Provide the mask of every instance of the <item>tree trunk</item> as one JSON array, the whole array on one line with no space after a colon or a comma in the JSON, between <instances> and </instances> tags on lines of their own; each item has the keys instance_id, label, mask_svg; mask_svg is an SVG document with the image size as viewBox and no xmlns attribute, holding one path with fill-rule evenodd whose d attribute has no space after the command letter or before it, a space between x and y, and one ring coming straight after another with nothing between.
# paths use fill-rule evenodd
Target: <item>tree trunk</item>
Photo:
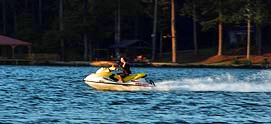
<instances>
[{"instance_id":1,"label":"tree trunk","mask_svg":"<svg viewBox=\"0 0 271 124\"><path fill-rule=\"evenodd\" d=\"M151 35L152 37L152 60L155 60L156 50L156 36L157 22L157 0L155 0L154 12L154 16L153 29L153 34Z\"/></svg>"},{"instance_id":2,"label":"tree trunk","mask_svg":"<svg viewBox=\"0 0 271 124\"><path fill-rule=\"evenodd\" d=\"M88 61L88 42L87 33L84 33L83 39L84 43L84 61Z\"/></svg>"},{"instance_id":3,"label":"tree trunk","mask_svg":"<svg viewBox=\"0 0 271 124\"><path fill-rule=\"evenodd\" d=\"M138 33L139 29L139 15L136 11L136 15L134 21L134 39L139 39L139 34L138 36L139 32ZM138 5L137 3L135 7L138 7Z\"/></svg>"},{"instance_id":4,"label":"tree trunk","mask_svg":"<svg viewBox=\"0 0 271 124\"><path fill-rule=\"evenodd\" d=\"M119 43L120 41L120 0L118 0L118 8L115 14L115 43ZM117 47L115 50L117 58L120 57L120 51Z\"/></svg>"},{"instance_id":5,"label":"tree trunk","mask_svg":"<svg viewBox=\"0 0 271 124\"><path fill-rule=\"evenodd\" d=\"M65 48L64 47L65 43L64 45L63 32L64 28L63 21L63 0L59 0L59 25L60 25L59 29L60 27L61 37L60 43L61 47L61 60L65 60Z\"/></svg>"},{"instance_id":6,"label":"tree trunk","mask_svg":"<svg viewBox=\"0 0 271 124\"><path fill-rule=\"evenodd\" d=\"M41 32L43 30L42 25L42 0L37 1L39 2L39 27L41 28L39 28Z\"/></svg>"},{"instance_id":7,"label":"tree trunk","mask_svg":"<svg viewBox=\"0 0 271 124\"><path fill-rule=\"evenodd\" d=\"M14 32L16 38L17 36L17 13L15 8L14 10Z\"/></svg>"},{"instance_id":8,"label":"tree trunk","mask_svg":"<svg viewBox=\"0 0 271 124\"><path fill-rule=\"evenodd\" d=\"M134 30L134 39L139 39L138 34L139 27L138 24L139 24L138 20L139 22L138 15L136 15L135 20L135 22L134 27L135 25Z\"/></svg>"},{"instance_id":9,"label":"tree trunk","mask_svg":"<svg viewBox=\"0 0 271 124\"><path fill-rule=\"evenodd\" d=\"M117 42L120 42L120 35L121 31L120 24L120 19L121 15L120 10L121 5L120 4L120 0L119 0L118 7L118 29L117 27L118 31L117 40L118 38Z\"/></svg>"},{"instance_id":10,"label":"tree trunk","mask_svg":"<svg viewBox=\"0 0 271 124\"><path fill-rule=\"evenodd\" d=\"M84 40L83 38L84 42L84 60L87 61L88 59L88 45L87 32L84 32ZM84 10L83 11L84 15L83 19L83 23L86 24L87 9L87 6L88 0L84 0Z\"/></svg>"},{"instance_id":11,"label":"tree trunk","mask_svg":"<svg viewBox=\"0 0 271 124\"><path fill-rule=\"evenodd\" d=\"M2 9L3 23L3 33L5 36L6 32L6 0L2 0Z\"/></svg>"},{"instance_id":12,"label":"tree trunk","mask_svg":"<svg viewBox=\"0 0 271 124\"><path fill-rule=\"evenodd\" d=\"M218 27L218 51L217 56L221 56L222 54L222 22L220 19Z\"/></svg>"},{"instance_id":13,"label":"tree trunk","mask_svg":"<svg viewBox=\"0 0 271 124\"><path fill-rule=\"evenodd\" d=\"M251 28L250 30L251 24L251 19L249 15L247 22L247 52L246 59L249 60L250 60L250 41L251 43L250 38Z\"/></svg>"},{"instance_id":14,"label":"tree trunk","mask_svg":"<svg viewBox=\"0 0 271 124\"><path fill-rule=\"evenodd\" d=\"M17 13L16 9L17 11L16 7L15 2L14 0L12 1L11 2L11 8L13 15L13 32L15 39L17 36L16 37L17 28Z\"/></svg>"},{"instance_id":15,"label":"tree trunk","mask_svg":"<svg viewBox=\"0 0 271 124\"><path fill-rule=\"evenodd\" d=\"M221 6L222 2L221 4L222 0L219 0L219 13L218 11L219 17L218 32L218 51L217 56L221 56L222 54L222 41L223 43L222 38L222 15Z\"/></svg>"},{"instance_id":16,"label":"tree trunk","mask_svg":"<svg viewBox=\"0 0 271 124\"><path fill-rule=\"evenodd\" d=\"M174 0L171 0L171 30L172 44L172 63L176 63L176 38L175 33L176 35L175 26L175 13Z\"/></svg>"},{"instance_id":17,"label":"tree trunk","mask_svg":"<svg viewBox=\"0 0 271 124\"><path fill-rule=\"evenodd\" d=\"M256 24L256 46L257 44L258 55L262 55L262 33L260 25Z\"/></svg>"},{"instance_id":18,"label":"tree trunk","mask_svg":"<svg viewBox=\"0 0 271 124\"><path fill-rule=\"evenodd\" d=\"M160 41L159 39L160 46L159 44L160 48L159 47L160 55L163 51L162 52L163 46L162 40L163 42L162 38L163 39L162 33L163 34L161 30L160 35Z\"/></svg>"},{"instance_id":19,"label":"tree trunk","mask_svg":"<svg viewBox=\"0 0 271 124\"><path fill-rule=\"evenodd\" d=\"M118 25L118 12L119 11L115 10L115 27L114 25L115 31L115 37L114 35L115 44L119 43L118 42L118 27L117 29ZM116 48L115 51L116 49L115 53L117 57L118 56L118 52Z\"/></svg>"},{"instance_id":20,"label":"tree trunk","mask_svg":"<svg viewBox=\"0 0 271 124\"><path fill-rule=\"evenodd\" d=\"M193 21L193 35L194 49L194 53L197 54L198 54L198 50L197 39L197 28L196 21Z\"/></svg>"},{"instance_id":21,"label":"tree trunk","mask_svg":"<svg viewBox=\"0 0 271 124\"><path fill-rule=\"evenodd\" d=\"M10 58L15 58L15 47L17 46L11 46L12 50L12 57Z\"/></svg>"},{"instance_id":22,"label":"tree trunk","mask_svg":"<svg viewBox=\"0 0 271 124\"><path fill-rule=\"evenodd\" d=\"M198 50L197 37L197 26L196 22L197 24L196 17L196 7L194 2L193 4L193 37L194 49L194 53L197 54L198 54Z\"/></svg>"}]
</instances>

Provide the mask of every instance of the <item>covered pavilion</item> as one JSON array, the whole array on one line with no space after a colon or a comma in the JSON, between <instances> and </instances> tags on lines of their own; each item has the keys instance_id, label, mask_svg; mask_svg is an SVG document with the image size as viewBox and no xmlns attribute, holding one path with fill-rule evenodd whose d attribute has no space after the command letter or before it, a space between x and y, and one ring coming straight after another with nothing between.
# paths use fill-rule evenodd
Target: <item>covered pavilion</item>
<instances>
[{"instance_id":1,"label":"covered pavilion","mask_svg":"<svg viewBox=\"0 0 271 124\"><path fill-rule=\"evenodd\" d=\"M0 36L0 58L9 58L16 59L17 57L21 58L23 57L16 56L16 47L26 47L27 49L27 53L28 53L27 57L29 58L31 53L32 45L32 44L27 42L16 39L15 39L1 35ZM18 54L20 52L19 50Z\"/></svg>"}]
</instances>

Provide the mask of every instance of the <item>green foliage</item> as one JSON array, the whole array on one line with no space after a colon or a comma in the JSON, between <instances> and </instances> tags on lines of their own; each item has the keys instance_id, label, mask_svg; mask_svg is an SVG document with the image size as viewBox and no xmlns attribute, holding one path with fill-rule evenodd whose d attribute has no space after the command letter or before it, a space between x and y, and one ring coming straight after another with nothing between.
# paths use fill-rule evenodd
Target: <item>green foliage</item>
<instances>
[{"instance_id":1,"label":"green foliage","mask_svg":"<svg viewBox=\"0 0 271 124\"><path fill-rule=\"evenodd\" d=\"M237 59L235 59L230 63L234 64L238 64L237 65L242 63Z\"/></svg>"},{"instance_id":2,"label":"green foliage","mask_svg":"<svg viewBox=\"0 0 271 124\"><path fill-rule=\"evenodd\" d=\"M240 1L236 1L236 5L238 5L238 7L231 17L231 22L238 23L240 23L247 20L248 17L250 17L252 21L254 21L256 24L261 25L267 22L267 20L270 16L269 15L269 10L266 1L262 0L238 0Z\"/></svg>"},{"instance_id":3,"label":"green foliage","mask_svg":"<svg viewBox=\"0 0 271 124\"><path fill-rule=\"evenodd\" d=\"M252 65L252 61L250 60L246 60L242 63L245 65Z\"/></svg>"},{"instance_id":4,"label":"green foliage","mask_svg":"<svg viewBox=\"0 0 271 124\"><path fill-rule=\"evenodd\" d=\"M198 21L200 16L201 16L201 14L200 10L202 6L200 5L203 4L201 0L186 0L181 10L180 9L179 15L184 16L190 17L191 18L195 21Z\"/></svg>"},{"instance_id":5,"label":"green foliage","mask_svg":"<svg viewBox=\"0 0 271 124\"><path fill-rule=\"evenodd\" d=\"M264 58L261 63L262 65L266 65L270 64L267 58Z\"/></svg>"},{"instance_id":6,"label":"green foliage","mask_svg":"<svg viewBox=\"0 0 271 124\"><path fill-rule=\"evenodd\" d=\"M170 28L170 1L168 0L157 0L158 3L157 4L158 8L157 6L157 24L158 30L162 31L167 30ZM142 1L143 3L144 10L143 12L150 17L153 18L154 12L154 0L152 2L144 1L146 2Z\"/></svg>"},{"instance_id":7,"label":"green foliage","mask_svg":"<svg viewBox=\"0 0 271 124\"><path fill-rule=\"evenodd\" d=\"M171 22L170 21L170 7L169 9L170 3L169 3L170 1L168 0L158 0L158 29L162 31L165 30L166 30L171 26L169 26Z\"/></svg>"},{"instance_id":8,"label":"green foliage","mask_svg":"<svg viewBox=\"0 0 271 124\"><path fill-rule=\"evenodd\" d=\"M230 15L231 16L235 9L236 5L234 4L235 0L226 0L228 1L222 0L186 0L186 1L183 8L180 11L180 15L185 16L191 17L194 20L199 21L202 26L202 30L205 31L210 30L208 29L216 28L219 21L221 21L224 23L228 23L231 21L228 19Z\"/></svg>"},{"instance_id":9,"label":"green foliage","mask_svg":"<svg viewBox=\"0 0 271 124\"><path fill-rule=\"evenodd\" d=\"M43 7L43 14L42 18L44 25L40 27L38 20L39 15L38 8L39 6L37 1L29 0L6 0L8 10L7 15L9 16L8 20L13 19L13 13L17 13L16 34L17 38L33 43L33 52L44 52L53 51L58 52L60 47L59 43L60 39L64 39L67 44L74 41L81 42L77 44L82 45L83 38L82 35L88 33L89 43L96 47L103 43L112 42L114 35L116 14L118 6L120 5L122 26L123 38L126 30L130 31L133 22L125 20L127 17L132 20L143 15L148 15L152 18L153 14L154 0L114 0L116 1L108 0L87 0L87 11L84 10L84 0L64 0L64 31L59 31L59 18L58 13L59 5L59 0L48 0ZM179 12L179 15L187 16L197 21L202 25L202 29L205 31L217 27L218 21L223 21L223 24L243 23L250 15L253 22L260 26L266 24L270 17L268 4L266 0L186 0L182 8ZM158 30L162 31L168 29L170 22L170 9L169 0L158 0ZM100 41L98 42L90 42L91 41ZM46 13L50 10L50 14Z\"/></svg>"},{"instance_id":10,"label":"green foliage","mask_svg":"<svg viewBox=\"0 0 271 124\"><path fill-rule=\"evenodd\" d=\"M241 61L237 59L234 59L234 61L233 59L231 63L237 65L243 64L244 65L248 66L252 64L252 61L250 60Z\"/></svg>"},{"instance_id":11,"label":"green foliage","mask_svg":"<svg viewBox=\"0 0 271 124\"><path fill-rule=\"evenodd\" d=\"M92 0L88 2L86 6L88 7L87 11L85 13L84 10L84 1L82 0L74 0L65 4L66 7L67 5L67 8L72 8L70 9L65 9L64 14L64 32L61 33L63 38L80 38L80 35L85 32L90 32L95 30L95 22L96 24L93 14L94 16L93 12L92 7L93 9L93 4L90 2L94 2ZM84 19L85 17L85 21L84 23Z\"/></svg>"},{"instance_id":12,"label":"green foliage","mask_svg":"<svg viewBox=\"0 0 271 124\"><path fill-rule=\"evenodd\" d=\"M220 20L224 23L229 24L239 24L247 20L248 16L252 17L252 20L257 24L261 25L268 22L267 20L270 16L269 15L269 10L266 1L262 0L186 0L183 7L180 11L180 15L185 16L191 17L193 19L199 21L202 26L202 31L206 31L210 29L218 27L217 26L218 21ZM195 11L197 12L192 12Z\"/></svg>"}]
</instances>

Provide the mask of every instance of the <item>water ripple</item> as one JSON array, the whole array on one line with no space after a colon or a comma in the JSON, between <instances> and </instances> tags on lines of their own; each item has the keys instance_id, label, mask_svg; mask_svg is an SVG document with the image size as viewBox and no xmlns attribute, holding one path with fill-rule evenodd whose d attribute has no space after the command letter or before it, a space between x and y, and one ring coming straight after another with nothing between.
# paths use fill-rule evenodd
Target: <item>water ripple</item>
<instances>
[{"instance_id":1,"label":"water ripple","mask_svg":"<svg viewBox=\"0 0 271 124\"><path fill-rule=\"evenodd\" d=\"M61 67L39 66L0 66L0 75L1 79L0 84L0 122L3 123L141 123L164 123L162 124L171 123L271 123L271 70L246 70L238 69L234 70L222 69L187 69L165 68L133 68L133 72L145 72L149 74L148 78L154 80L158 86L155 89L147 92L104 92L93 89L82 82L82 79L88 74L98 68L90 67Z\"/></svg>"}]
</instances>

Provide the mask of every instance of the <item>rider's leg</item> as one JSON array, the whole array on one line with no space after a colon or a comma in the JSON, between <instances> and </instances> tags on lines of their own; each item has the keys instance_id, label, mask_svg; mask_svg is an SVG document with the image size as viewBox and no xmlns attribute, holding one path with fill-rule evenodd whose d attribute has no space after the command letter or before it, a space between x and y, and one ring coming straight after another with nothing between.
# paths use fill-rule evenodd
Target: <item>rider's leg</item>
<instances>
[{"instance_id":1,"label":"rider's leg","mask_svg":"<svg viewBox=\"0 0 271 124\"><path fill-rule=\"evenodd\" d=\"M122 83L124 83L124 81L121 75L118 75L119 78Z\"/></svg>"}]
</instances>

